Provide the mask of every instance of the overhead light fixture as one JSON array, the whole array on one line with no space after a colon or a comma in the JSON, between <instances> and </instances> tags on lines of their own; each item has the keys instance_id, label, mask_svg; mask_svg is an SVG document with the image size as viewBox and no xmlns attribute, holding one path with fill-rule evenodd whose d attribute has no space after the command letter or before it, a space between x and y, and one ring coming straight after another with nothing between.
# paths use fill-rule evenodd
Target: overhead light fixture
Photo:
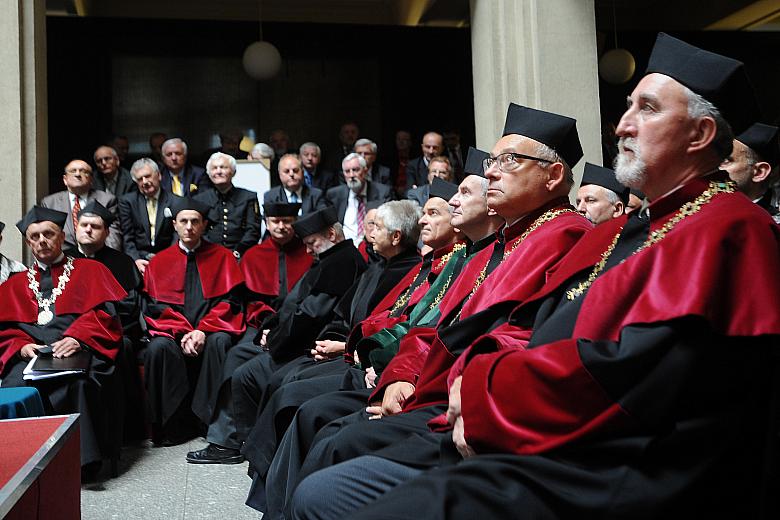
<instances>
[{"instance_id":1,"label":"overhead light fixture","mask_svg":"<svg viewBox=\"0 0 780 520\"><path fill-rule=\"evenodd\" d=\"M245 50L243 54L242 61L245 72L251 77L256 80L266 80L275 77L280 70L282 61L281 56L277 48L272 44L263 40L262 25L262 0L258 1L259 40L250 44Z\"/></svg>"},{"instance_id":2,"label":"overhead light fixture","mask_svg":"<svg viewBox=\"0 0 780 520\"><path fill-rule=\"evenodd\" d=\"M608 83L618 85L628 82L634 75L636 68L636 63L632 54L627 50L618 47L617 34L617 28L615 8L615 1L613 0L613 22L614 48L604 53L600 59L598 67L600 76Z\"/></svg>"}]
</instances>

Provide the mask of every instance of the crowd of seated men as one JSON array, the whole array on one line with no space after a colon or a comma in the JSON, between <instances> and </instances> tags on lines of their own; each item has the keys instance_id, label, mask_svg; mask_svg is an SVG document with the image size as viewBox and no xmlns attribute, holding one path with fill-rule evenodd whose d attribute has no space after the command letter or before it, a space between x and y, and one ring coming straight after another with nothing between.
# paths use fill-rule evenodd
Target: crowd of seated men
<instances>
[{"instance_id":1,"label":"crowd of seated men","mask_svg":"<svg viewBox=\"0 0 780 520\"><path fill-rule=\"evenodd\" d=\"M50 414L80 412L82 470L89 477L121 442L120 421L148 422L154 444L167 447L204 435L207 445L186 455L187 464L234 464L248 460L252 484L246 504L273 518L386 518L530 517L679 518L710 513L750 517L766 513L766 442L778 421L771 407L780 396L776 374L780 331L780 233L769 191L780 162L779 128L763 124L743 64L660 33L645 75L632 93L617 130L619 152L613 170L587 161L576 192L572 168L584 158L574 118L510 103L501 136L489 152L471 148L461 163L442 153L442 136L432 131L423 137L421 158L405 163L405 197L399 197L397 174L376 163L376 144L347 129L337 173L319 169L320 148L311 142L273 162L262 146L256 149L278 173L279 184L262 195L233 186L237 160L230 154L214 150L203 169L188 163L186 143L176 138L160 142L160 159L140 158L124 171L114 147L102 146L95 151L96 173L81 159L69 162L62 177L66 190L46 196L17 223L34 260L29 267L1 258L0 373L3 386L36 385ZM24 367L47 345L55 357L89 355L88 374L33 381L24 379Z\"/></svg>"}]
</instances>

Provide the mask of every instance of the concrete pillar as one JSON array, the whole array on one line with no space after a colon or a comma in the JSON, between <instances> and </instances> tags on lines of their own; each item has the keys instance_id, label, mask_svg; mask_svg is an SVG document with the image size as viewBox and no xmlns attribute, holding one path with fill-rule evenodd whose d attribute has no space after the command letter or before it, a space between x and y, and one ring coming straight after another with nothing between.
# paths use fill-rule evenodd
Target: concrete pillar
<instances>
[{"instance_id":1,"label":"concrete pillar","mask_svg":"<svg viewBox=\"0 0 780 520\"><path fill-rule=\"evenodd\" d=\"M18 260L22 258L23 244L21 235L14 229L14 225L29 208L40 198L47 185L47 151L48 141L47 130L45 0L10 0L0 3L0 110L0 156L5 158L0 173L0 218L6 225L0 252Z\"/></svg>"},{"instance_id":2,"label":"concrete pillar","mask_svg":"<svg viewBox=\"0 0 780 520\"><path fill-rule=\"evenodd\" d=\"M476 140L478 148L489 151L500 136L508 104L512 102L577 118L577 127L585 155L574 170L578 183L585 161L601 164L600 118L594 2L590 0L471 0L471 32Z\"/></svg>"}]
</instances>

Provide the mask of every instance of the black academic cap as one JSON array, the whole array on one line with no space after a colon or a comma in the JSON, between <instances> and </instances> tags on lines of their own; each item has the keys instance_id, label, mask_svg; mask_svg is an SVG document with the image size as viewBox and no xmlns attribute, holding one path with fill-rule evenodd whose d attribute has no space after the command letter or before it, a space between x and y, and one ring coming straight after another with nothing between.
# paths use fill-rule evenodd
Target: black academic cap
<instances>
[{"instance_id":1,"label":"black academic cap","mask_svg":"<svg viewBox=\"0 0 780 520\"><path fill-rule=\"evenodd\" d=\"M464 167L464 172L468 175L474 175L484 177L484 171L483 162L489 155L488 153L470 146L468 150L467 156Z\"/></svg>"},{"instance_id":2,"label":"black academic cap","mask_svg":"<svg viewBox=\"0 0 780 520\"><path fill-rule=\"evenodd\" d=\"M101 217L104 222L105 226L110 226L113 221L114 221L115 217L107 208L97 201L92 201L79 211L76 218L80 218L83 214L93 214L97 216Z\"/></svg>"},{"instance_id":3,"label":"black academic cap","mask_svg":"<svg viewBox=\"0 0 780 520\"><path fill-rule=\"evenodd\" d=\"M735 135L743 131L760 118L760 111L753 90L742 62L698 48L664 33L659 33L650 57L646 73L660 73L671 77L715 105L731 126Z\"/></svg>"},{"instance_id":4,"label":"black academic cap","mask_svg":"<svg viewBox=\"0 0 780 520\"><path fill-rule=\"evenodd\" d=\"M641 191L637 189L632 189L634 188L630 189L630 194L632 194L642 200L646 199L646 195Z\"/></svg>"},{"instance_id":5,"label":"black academic cap","mask_svg":"<svg viewBox=\"0 0 780 520\"><path fill-rule=\"evenodd\" d=\"M583 154L576 127L576 120L572 118L510 103L507 113L504 129L502 135L516 134L524 136L544 144L553 149L566 163L571 169L582 158Z\"/></svg>"},{"instance_id":6,"label":"black academic cap","mask_svg":"<svg viewBox=\"0 0 780 520\"><path fill-rule=\"evenodd\" d=\"M5 223L1 221L0 222L0 233L1 235L5 227Z\"/></svg>"},{"instance_id":7,"label":"black academic cap","mask_svg":"<svg viewBox=\"0 0 780 520\"><path fill-rule=\"evenodd\" d=\"M778 127L759 123L755 123L742 133L735 138L750 148L759 155L762 160L767 162L774 167L777 164L780 157L780 144L778 141Z\"/></svg>"},{"instance_id":8,"label":"black academic cap","mask_svg":"<svg viewBox=\"0 0 780 520\"><path fill-rule=\"evenodd\" d=\"M599 166L586 162L582 179L581 186L590 185L595 185L603 187L616 193L623 203L627 205L630 192L629 188L617 181L614 171L608 168Z\"/></svg>"},{"instance_id":9,"label":"black academic cap","mask_svg":"<svg viewBox=\"0 0 780 520\"><path fill-rule=\"evenodd\" d=\"M301 238L323 231L338 221L337 211L335 207L330 206L325 208L315 211L304 216L294 223L293 227L297 235Z\"/></svg>"},{"instance_id":10,"label":"black academic cap","mask_svg":"<svg viewBox=\"0 0 780 520\"><path fill-rule=\"evenodd\" d=\"M281 217L298 216L298 213L302 205L301 203L265 203L263 206L263 210L265 217Z\"/></svg>"},{"instance_id":11,"label":"black academic cap","mask_svg":"<svg viewBox=\"0 0 780 520\"><path fill-rule=\"evenodd\" d=\"M187 197L175 197L170 204L170 209L174 218L175 219L179 212L186 210L191 210L196 211L202 215L205 220L208 220L208 215L210 208L210 206L200 201Z\"/></svg>"},{"instance_id":12,"label":"black academic cap","mask_svg":"<svg viewBox=\"0 0 780 520\"><path fill-rule=\"evenodd\" d=\"M429 197L438 197L448 201L458 192L458 185L445 181L438 177L434 177L433 181L430 185L429 190Z\"/></svg>"},{"instance_id":13,"label":"black academic cap","mask_svg":"<svg viewBox=\"0 0 780 520\"><path fill-rule=\"evenodd\" d=\"M68 217L67 213L62 212L51 209L38 206L34 206L27 212L21 220L16 223L16 227L24 236L30 224L46 221L50 221L57 225L62 229L63 228Z\"/></svg>"}]
</instances>

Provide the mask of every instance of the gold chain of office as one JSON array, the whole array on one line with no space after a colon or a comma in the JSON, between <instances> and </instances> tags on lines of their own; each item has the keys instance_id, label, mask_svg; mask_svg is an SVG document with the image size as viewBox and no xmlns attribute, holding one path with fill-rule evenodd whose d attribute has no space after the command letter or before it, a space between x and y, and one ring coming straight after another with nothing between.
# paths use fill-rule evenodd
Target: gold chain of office
<instances>
[{"instance_id":1,"label":"gold chain of office","mask_svg":"<svg viewBox=\"0 0 780 520\"><path fill-rule=\"evenodd\" d=\"M673 217L666 222L661 228L651 232L644 242L631 256L663 240L666 236L676 225L687 217L697 213L705 205L710 202L715 195L722 193L733 193L737 187L732 181L720 182L710 181L708 189L695 199L684 204ZM585 281L581 282L575 287L566 292L566 298L571 301L584 294L604 268L616 245L622 231L622 227L607 249L601 256L601 260L594 266L593 270Z\"/></svg>"},{"instance_id":2,"label":"gold chain of office","mask_svg":"<svg viewBox=\"0 0 780 520\"><path fill-rule=\"evenodd\" d=\"M506 260L527 237L534 231L544 224L554 219L560 215L566 213L577 213L574 209L566 209L548 210L540 216L513 242L511 247L504 252L502 260ZM484 281L487 275L487 269L491 260L489 257L475 282L473 289L465 300L463 305L472 297ZM461 305L461 310L455 318L455 320L458 320L463 307ZM444 296L442 291L441 296Z\"/></svg>"},{"instance_id":3,"label":"gold chain of office","mask_svg":"<svg viewBox=\"0 0 780 520\"><path fill-rule=\"evenodd\" d=\"M459 243L454 245L451 251L440 258L433 270L436 271L440 271L444 266L452 257L455 253L465 248L465 244ZM409 300L413 292L412 290L412 286L410 285L390 310L390 315L394 315L394 313L404 307ZM422 268L422 264L421 264L415 276L419 275L420 271Z\"/></svg>"}]
</instances>

